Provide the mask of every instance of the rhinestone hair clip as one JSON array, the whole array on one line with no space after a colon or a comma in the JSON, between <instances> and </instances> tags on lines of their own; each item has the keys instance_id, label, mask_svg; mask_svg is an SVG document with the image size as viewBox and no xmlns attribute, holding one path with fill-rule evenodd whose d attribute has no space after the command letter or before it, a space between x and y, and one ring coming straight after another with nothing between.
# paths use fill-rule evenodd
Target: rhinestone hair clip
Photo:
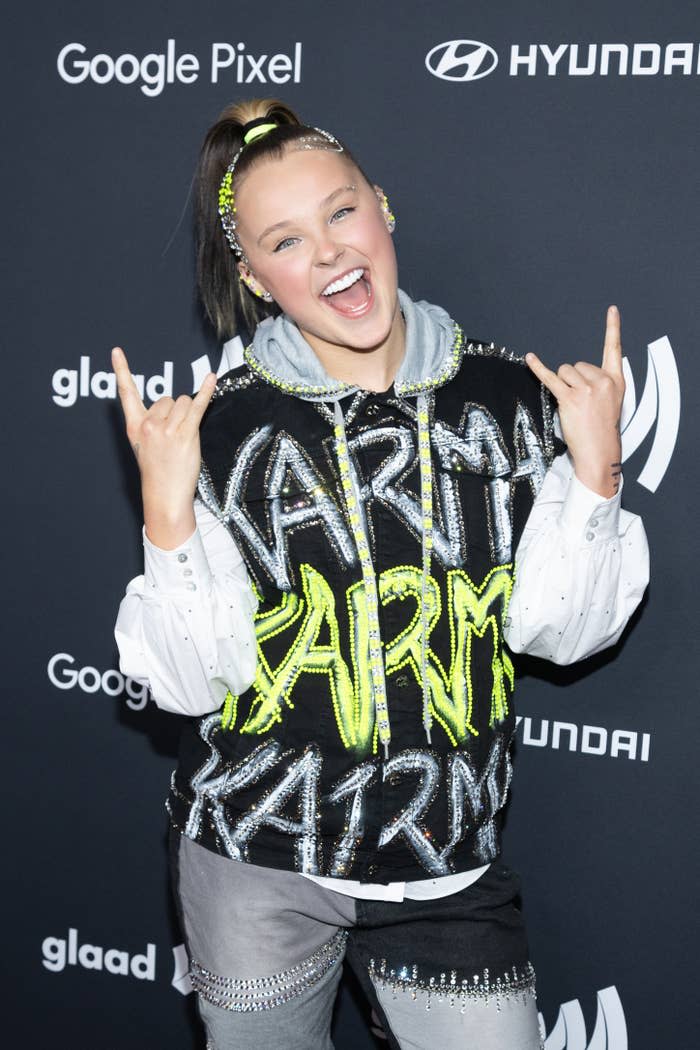
<instances>
[{"instance_id":1,"label":"rhinestone hair clip","mask_svg":"<svg viewBox=\"0 0 700 1050\"><path fill-rule=\"evenodd\" d=\"M243 143L234 156L223 177L218 191L218 211L225 236L232 251L239 257L244 254L236 235L237 224L236 219L236 209L233 188L235 169L242 152L251 144L281 125L261 120L251 121L248 132L244 132ZM343 153L344 148L333 135L319 128L312 127L314 133L292 141L294 149L325 149ZM320 142L317 136L321 136L327 144Z\"/></svg>"}]
</instances>

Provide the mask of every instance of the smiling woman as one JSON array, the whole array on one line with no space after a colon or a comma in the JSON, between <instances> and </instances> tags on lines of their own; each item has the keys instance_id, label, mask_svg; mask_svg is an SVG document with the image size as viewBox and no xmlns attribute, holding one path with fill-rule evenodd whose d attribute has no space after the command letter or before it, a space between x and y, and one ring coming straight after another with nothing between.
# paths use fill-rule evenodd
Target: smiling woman
<instances>
[{"instance_id":1,"label":"smiling woman","mask_svg":"<svg viewBox=\"0 0 700 1050\"><path fill-rule=\"evenodd\" d=\"M333 134L305 124L276 99L229 106L206 136L198 173L198 278L205 309L220 336L230 337L244 324L253 334L242 365L219 380L209 375L195 398L162 398L146 411L121 350L114 357L128 434L140 466L144 506L146 572L130 584L116 625L123 672L149 685L158 706L189 716L170 796L173 874L199 1007L211 1049L328 1050L334 998L346 956L384 1025L391 1049L539 1050L535 986L513 872L500 863L500 819L511 777L514 668L508 648L568 664L617 641L647 582L647 548L640 520L620 509L619 416L624 387L618 310L608 309L602 368L581 362L552 373L542 363L469 338L441 307L414 301L400 289L388 199ZM553 392L568 452L555 434Z\"/></svg>"},{"instance_id":2,"label":"smiling woman","mask_svg":"<svg viewBox=\"0 0 700 1050\"><path fill-rule=\"evenodd\" d=\"M315 128L303 125L289 107L277 100L253 100L232 105L226 108L207 134L202 148L198 172L197 225L198 283L205 308L220 337L227 338L235 334L236 326L242 321L251 332L260 320L280 312L276 303L266 307L257 299L245 293L236 280L236 264L244 255L235 233L238 213L234 201L234 175L236 191L244 181L247 173L264 160L282 160L291 145L296 150L334 150L343 154L345 173L343 182L347 182L347 167L368 186L370 181L347 149L333 137ZM232 251L224 253L221 240L222 224ZM272 137L258 131L272 122L276 132ZM249 126L249 142L244 144L241 129ZM276 223L268 220L257 235ZM286 216L276 221L286 222Z\"/></svg>"},{"instance_id":3,"label":"smiling woman","mask_svg":"<svg viewBox=\"0 0 700 1050\"><path fill-rule=\"evenodd\" d=\"M237 184L236 199L238 220L237 231L242 254L237 266L248 295L270 295L280 311L295 318L299 330L331 373L350 382L360 378L353 373L358 363L346 350L362 351L363 384L378 389L388 389L403 355L403 322L396 295L397 277L396 259L379 188L372 187L344 154L328 151L295 150L291 147L283 159L260 162Z\"/></svg>"},{"instance_id":4,"label":"smiling woman","mask_svg":"<svg viewBox=\"0 0 700 1050\"><path fill-rule=\"evenodd\" d=\"M199 169L199 283L206 310L222 336L231 336L238 317L251 331L262 318L282 312L294 318L307 341L338 378L354 380L345 347L374 352L364 356L365 384L383 390L389 385L402 356L403 324L396 296L397 268L390 228L394 220L381 187L373 186L347 148L328 132L300 124L294 114L281 103L258 102L229 107L206 138ZM218 223L222 222L231 250L226 254ZM248 143L234 137L242 125L248 128Z\"/></svg>"}]
</instances>

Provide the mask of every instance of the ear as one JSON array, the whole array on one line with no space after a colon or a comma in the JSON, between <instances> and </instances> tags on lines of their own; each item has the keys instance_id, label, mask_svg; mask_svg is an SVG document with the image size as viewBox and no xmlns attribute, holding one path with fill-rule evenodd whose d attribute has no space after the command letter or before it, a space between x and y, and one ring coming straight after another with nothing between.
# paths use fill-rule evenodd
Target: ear
<instances>
[{"instance_id":1,"label":"ear","mask_svg":"<svg viewBox=\"0 0 700 1050\"><path fill-rule=\"evenodd\" d=\"M396 221L395 217L389 205L386 195L381 187L376 184L373 184L374 191L378 199L381 211L390 234L394 232Z\"/></svg>"},{"instance_id":2,"label":"ear","mask_svg":"<svg viewBox=\"0 0 700 1050\"><path fill-rule=\"evenodd\" d=\"M272 296L257 279L247 264L240 260L236 263L240 279L252 293L268 302L272 300Z\"/></svg>"}]
</instances>

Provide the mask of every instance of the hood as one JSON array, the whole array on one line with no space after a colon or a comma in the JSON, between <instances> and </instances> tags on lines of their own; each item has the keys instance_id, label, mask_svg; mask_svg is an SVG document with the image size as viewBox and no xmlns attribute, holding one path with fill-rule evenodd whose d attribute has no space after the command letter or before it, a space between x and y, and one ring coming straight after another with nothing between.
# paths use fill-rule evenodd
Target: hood
<instances>
[{"instance_id":1,"label":"hood","mask_svg":"<svg viewBox=\"0 0 700 1050\"><path fill-rule=\"evenodd\" d=\"M252 344L245 350L245 359L252 370L277 387L307 400L334 399L353 392L359 388L329 377L322 364L293 321L284 313L275 318L269 318L258 325ZM394 382L395 391L399 395L420 393L441 385L455 374L461 359L462 338L460 328L441 307L422 301L415 302L399 288L398 298L406 326L406 352Z\"/></svg>"}]
</instances>

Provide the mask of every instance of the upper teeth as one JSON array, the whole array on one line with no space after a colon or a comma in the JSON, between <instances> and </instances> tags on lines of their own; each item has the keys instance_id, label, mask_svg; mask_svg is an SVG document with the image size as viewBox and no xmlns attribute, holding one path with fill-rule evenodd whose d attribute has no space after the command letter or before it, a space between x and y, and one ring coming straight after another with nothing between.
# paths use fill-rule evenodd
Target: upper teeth
<instances>
[{"instance_id":1,"label":"upper teeth","mask_svg":"<svg viewBox=\"0 0 700 1050\"><path fill-rule=\"evenodd\" d=\"M349 272L342 277L331 283L323 290L322 295L327 296L345 289L349 287L362 277L364 271L360 267Z\"/></svg>"}]
</instances>

